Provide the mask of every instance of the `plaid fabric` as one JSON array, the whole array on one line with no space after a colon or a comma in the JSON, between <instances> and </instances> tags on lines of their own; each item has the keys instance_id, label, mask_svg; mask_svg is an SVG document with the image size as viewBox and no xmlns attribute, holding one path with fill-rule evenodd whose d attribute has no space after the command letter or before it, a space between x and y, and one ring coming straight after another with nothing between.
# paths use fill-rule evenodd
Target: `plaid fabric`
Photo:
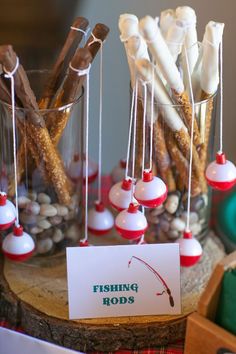
<instances>
[{"instance_id":1,"label":"plaid fabric","mask_svg":"<svg viewBox=\"0 0 236 354\"><path fill-rule=\"evenodd\" d=\"M14 330L18 332L23 332L21 333L25 332L19 327L16 327L12 326L7 322L4 320L0 320L0 327L4 327L5 328Z\"/></svg>"},{"instance_id":2,"label":"plaid fabric","mask_svg":"<svg viewBox=\"0 0 236 354\"><path fill-rule=\"evenodd\" d=\"M169 346L164 346L160 347L147 349L131 351L125 350L120 350L115 352L115 354L159 354L182 354L183 352L184 341L179 341L178 342L171 344L167 345ZM95 352L92 354L101 354L101 352ZM107 354L114 354L111 352Z\"/></svg>"}]
</instances>

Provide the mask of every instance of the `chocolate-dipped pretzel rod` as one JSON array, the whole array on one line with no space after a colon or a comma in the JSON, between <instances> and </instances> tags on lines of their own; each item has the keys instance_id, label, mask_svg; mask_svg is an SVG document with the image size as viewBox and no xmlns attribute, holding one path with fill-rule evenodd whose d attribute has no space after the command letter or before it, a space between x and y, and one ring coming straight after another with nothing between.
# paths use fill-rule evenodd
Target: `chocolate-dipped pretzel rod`
<instances>
[{"instance_id":1,"label":"chocolate-dipped pretzel rod","mask_svg":"<svg viewBox=\"0 0 236 354\"><path fill-rule=\"evenodd\" d=\"M110 30L105 24L99 23L97 24L96 24L92 31L92 33L88 39L85 45L85 48L89 49L90 52L92 56L92 61L96 56L101 47L101 42L104 42Z\"/></svg>"},{"instance_id":2,"label":"chocolate-dipped pretzel rod","mask_svg":"<svg viewBox=\"0 0 236 354\"><path fill-rule=\"evenodd\" d=\"M53 98L54 98L57 91L60 87L62 83L65 78L68 67L71 60L78 46L81 41L88 26L88 20L83 17L77 17L73 22L70 30L63 47L54 65L47 81L43 92L42 97L39 103L39 109L45 109L49 107ZM27 144L25 134L22 137L22 142L18 150L18 161L19 171L24 172L24 167L25 147ZM48 117L46 124L48 127L50 117ZM50 118L53 119L53 116Z\"/></svg>"},{"instance_id":3,"label":"chocolate-dipped pretzel rod","mask_svg":"<svg viewBox=\"0 0 236 354\"><path fill-rule=\"evenodd\" d=\"M76 69L82 70L87 68L89 64L93 61L101 46L101 44L106 38L109 32L109 28L103 24L99 23L95 25L93 32L93 36L91 35L88 40L84 48L77 49L71 61L71 65ZM58 90L56 95L51 104L50 108L57 108L67 104L73 102L77 99L82 86L84 81L84 76L79 76L76 72L69 68L68 74L60 89ZM57 145L66 126L72 111L68 110L59 112L53 111L49 114L46 122L46 126L49 132L53 145ZM19 154L18 165L23 167L24 163L24 156L23 151L20 150L21 154Z\"/></svg>"},{"instance_id":4,"label":"chocolate-dipped pretzel rod","mask_svg":"<svg viewBox=\"0 0 236 354\"><path fill-rule=\"evenodd\" d=\"M93 30L93 36L90 36L85 46L85 48L81 48L77 50L71 62L71 66L76 69L81 70L86 69L93 60L101 47L101 43L105 40L109 32L109 29L106 25L98 23ZM84 82L85 75L79 76L74 70L70 69L67 77L63 84L63 85L54 102L53 108L59 107L70 102L72 102L77 98L80 91ZM69 119L70 112L59 112L56 117L55 123L49 120L50 124L48 128L52 141L55 146L57 145Z\"/></svg>"},{"instance_id":5,"label":"chocolate-dipped pretzel rod","mask_svg":"<svg viewBox=\"0 0 236 354\"><path fill-rule=\"evenodd\" d=\"M26 126L27 136L31 136L37 150L37 156L39 156L39 160L43 162L49 178L57 194L60 203L65 204L70 204L70 194L68 188L68 181L63 166L53 145L43 119L40 115L36 99L31 89L26 75L22 66L20 64L14 75L16 96L26 110L26 120L25 124ZM0 46L0 61L5 69L10 73L14 69L17 61L17 57L11 45Z\"/></svg>"},{"instance_id":6,"label":"chocolate-dipped pretzel rod","mask_svg":"<svg viewBox=\"0 0 236 354\"><path fill-rule=\"evenodd\" d=\"M175 99L177 103L181 105L184 115L185 122L188 128L189 132L191 128L192 110L188 95L184 89L184 85L177 67L174 60L162 35L157 25L155 20L150 16L145 16L140 22L140 30L143 36L147 42L148 47L154 58L160 70L168 85L171 89L173 93ZM198 146L201 144L199 131L196 119L194 121L194 145Z\"/></svg>"},{"instance_id":7,"label":"chocolate-dipped pretzel rod","mask_svg":"<svg viewBox=\"0 0 236 354\"><path fill-rule=\"evenodd\" d=\"M22 145L24 154L26 153L26 149L29 148L29 152L30 151L33 158L36 162L44 179L46 179L45 172L45 171L40 163L39 156L38 156L36 147L33 140L32 139L30 135L25 143L27 143L27 146ZM8 111L11 112L10 108L11 104L11 94L2 78L0 78L0 99L8 105L10 106L5 108L10 110ZM25 137L26 131L25 123L22 119L18 113L20 112L16 109L16 120L17 126L21 134L21 137ZM8 188L8 194L9 196L13 196L15 192L14 178L13 177L10 181ZM20 181L22 175L23 175L25 166L21 166L23 167L23 172L18 166L17 177L18 181Z\"/></svg>"},{"instance_id":8,"label":"chocolate-dipped pretzel rod","mask_svg":"<svg viewBox=\"0 0 236 354\"><path fill-rule=\"evenodd\" d=\"M106 25L98 23L93 30L93 36L91 35L88 40L84 48L77 49L77 50L73 57L71 62L71 66L77 69L81 70L86 69L93 60L101 47L101 43L105 40L109 32L109 29ZM66 78L60 90L57 94L53 105L51 105L51 108L56 108L74 101L77 97L80 91L84 81L85 76L78 76L76 72L70 69Z\"/></svg>"},{"instance_id":9,"label":"chocolate-dipped pretzel rod","mask_svg":"<svg viewBox=\"0 0 236 354\"><path fill-rule=\"evenodd\" d=\"M63 47L54 65L47 82L45 86L43 94L39 104L40 109L45 109L49 107L52 99L57 91L60 87L65 77L70 62L74 54L80 43L89 24L87 19L83 17L77 17L73 22L70 30Z\"/></svg>"},{"instance_id":10,"label":"chocolate-dipped pretzel rod","mask_svg":"<svg viewBox=\"0 0 236 354\"><path fill-rule=\"evenodd\" d=\"M71 102L77 95L81 91L83 83L84 83L85 75L81 76L80 77L76 71L82 71L87 69L92 61L92 57L89 50L84 48L78 48L72 60L68 75L64 83L61 91L55 102L55 107L63 106L67 102ZM58 146L57 145L70 117L70 113L66 110L57 112L53 111L49 116L53 116L53 120L50 118L50 125L48 125L48 128L51 139L54 146Z\"/></svg>"},{"instance_id":11,"label":"chocolate-dipped pretzel rod","mask_svg":"<svg viewBox=\"0 0 236 354\"><path fill-rule=\"evenodd\" d=\"M45 172L45 170L41 163L40 158L37 152L37 149L31 135L27 135L27 131L26 127L25 120L20 113L19 109L16 109L16 123L21 135L21 142L20 146L18 150L17 157L18 162L17 163L18 168L17 171L17 179L19 184L25 171L25 165L29 163L32 160L28 160L27 152L28 148L32 157L38 167L43 178L45 182L48 182L48 178ZM2 77L0 77L0 99L7 104L11 107L11 94L7 86ZM8 195L12 196L15 192L14 177L10 181L9 186ZM6 107L10 113L10 107ZM18 108L22 109L21 107Z\"/></svg>"}]
</instances>

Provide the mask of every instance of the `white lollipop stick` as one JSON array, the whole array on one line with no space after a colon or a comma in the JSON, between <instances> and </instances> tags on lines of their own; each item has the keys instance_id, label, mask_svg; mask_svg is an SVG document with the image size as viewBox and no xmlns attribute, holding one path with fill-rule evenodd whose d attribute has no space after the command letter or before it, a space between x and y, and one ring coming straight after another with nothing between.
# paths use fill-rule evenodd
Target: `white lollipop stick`
<instances>
[{"instance_id":1,"label":"white lollipop stick","mask_svg":"<svg viewBox=\"0 0 236 354\"><path fill-rule=\"evenodd\" d=\"M178 93L184 92L184 86L177 67L174 60L164 39L159 28L158 27L155 20L150 16L145 16L140 22L139 28L141 33L147 44L149 49L153 56L161 72L168 84L170 88L174 90Z\"/></svg>"},{"instance_id":2,"label":"white lollipop stick","mask_svg":"<svg viewBox=\"0 0 236 354\"><path fill-rule=\"evenodd\" d=\"M214 94L217 90L219 82L219 47L222 40L223 32L224 28L224 24L211 21L207 24L203 40L203 53L201 75L200 82L202 91L209 95Z\"/></svg>"}]
</instances>

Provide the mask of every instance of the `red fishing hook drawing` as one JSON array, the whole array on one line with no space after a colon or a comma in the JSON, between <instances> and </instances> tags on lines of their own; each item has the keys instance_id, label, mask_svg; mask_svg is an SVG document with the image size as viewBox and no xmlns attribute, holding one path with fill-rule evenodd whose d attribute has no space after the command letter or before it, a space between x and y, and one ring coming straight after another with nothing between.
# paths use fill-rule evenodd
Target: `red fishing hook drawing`
<instances>
[{"instance_id":1,"label":"red fishing hook drawing","mask_svg":"<svg viewBox=\"0 0 236 354\"><path fill-rule=\"evenodd\" d=\"M165 281L162 277L155 269L142 259L138 257L134 256L132 256L128 263L128 267L130 267L132 260L135 259L142 263L152 272L159 282L163 285L164 289L161 293L156 293L157 296L163 295L165 292L169 297L169 302L171 307L174 307L174 300L170 289Z\"/></svg>"}]
</instances>

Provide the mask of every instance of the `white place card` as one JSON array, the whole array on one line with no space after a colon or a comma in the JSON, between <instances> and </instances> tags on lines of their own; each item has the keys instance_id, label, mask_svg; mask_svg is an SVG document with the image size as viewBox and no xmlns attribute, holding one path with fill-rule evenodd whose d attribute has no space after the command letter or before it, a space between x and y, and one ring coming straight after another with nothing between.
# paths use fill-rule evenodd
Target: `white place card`
<instances>
[{"instance_id":1,"label":"white place card","mask_svg":"<svg viewBox=\"0 0 236 354\"><path fill-rule=\"evenodd\" d=\"M69 319L146 315L180 314L181 310L180 291L180 277L179 244L165 244L135 245L84 247L75 247L67 248L67 273L68 281Z\"/></svg>"},{"instance_id":2,"label":"white place card","mask_svg":"<svg viewBox=\"0 0 236 354\"><path fill-rule=\"evenodd\" d=\"M78 354L83 352L80 352L61 347L48 342L37 339L33 337L4 328L0 327L0 354L41 354L45 353L46 354Z\"/></svg>"}]
</instances>

